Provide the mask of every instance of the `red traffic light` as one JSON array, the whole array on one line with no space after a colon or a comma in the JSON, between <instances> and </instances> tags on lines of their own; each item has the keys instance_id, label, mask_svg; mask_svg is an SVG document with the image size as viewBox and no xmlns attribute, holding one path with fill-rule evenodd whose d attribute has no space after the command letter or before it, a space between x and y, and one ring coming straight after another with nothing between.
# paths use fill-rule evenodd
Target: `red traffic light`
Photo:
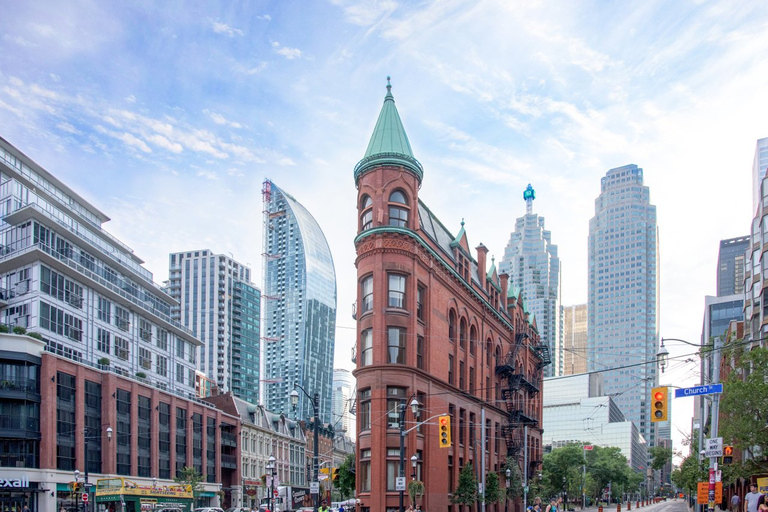
<instances>
[{"instance_id":1,"label":"red traffic light","mask_svg":"<svg viewBox=\"0 0 768 512\"><path fill-rule=\"evenodd\" d=\"M664 394L662 392L658 391L654 394L654 399L658 401L662 400L664 398Z\"/></svg>"},{"instance_id":2,"label":"red traffic light","mask_svg":"<svg viewBox=\"0 0 768 512\"><path fill-rule=\"evenodd\" d=\"M447 425L448 421L449 420L445 417L440 417L439 422L441 426L443 426Z\"/></svg>"}]
</instances>

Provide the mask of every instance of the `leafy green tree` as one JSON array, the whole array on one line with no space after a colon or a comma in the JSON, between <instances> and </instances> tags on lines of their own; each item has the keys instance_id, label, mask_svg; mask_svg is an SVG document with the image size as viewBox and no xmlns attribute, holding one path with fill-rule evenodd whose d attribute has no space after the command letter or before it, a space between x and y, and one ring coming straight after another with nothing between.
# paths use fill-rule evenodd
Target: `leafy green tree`
<instances>
[{"instance_id":1,"label":"leafy green tree","mask_svg":"<svg viewBox=\"0 0 768 512\"><path fill-rule=\"evenodd\" d=\"M180 475L174 478L174 481L179 484L190 485L193 493L194 502L196 505L200 493L203 487L202 482L206 476L197 471L194 467L184 467L182 470Z\"/></svg>"},{"instance_id":2,"label":"leafy green tree","mask_svg":"<svg viewBox=\"0 0 768 512\"><path fill-rule=\"evenodd\" d=\"M502 493L499 483L499 476L494 472L487 472L485 482L485 494L484 498L486 503L497 503L503 501L504 497L504 493Z\"/></svg>"},{"instance_id":3,"label":"leafy green tree","mask_svg":"<svg viewBox=\"0 0 768 512\"><path fill-rule=\"evenodd\" d=\"M669 448L661 446L655 446L649 449L651 460L651 465L652 469L657 470L661 470L667 463L671 461L672 455L672 448Z\"/></svg>"},{"instance_id":4,"label":"leafy green tree","mask_svg":"<svg viewBox=\"0 0 768 512\"><path fill-rule=\"evenodd\" d=\"M461 468L457 489L453 494L451 499L452 503L457 504L470 506L477 502L478 500L477 480L475 476L471 465L467 464Z\"/></svg>"},{"instance_id":5,"label":"leafy green tree","mask_svg":"<svg viewBox=\"0 0 768 512\"><path fill-rule=\"evenodd\" d=\"M670 476L673 483L679 488L690 494L695 493L699 481L704 481L708 478L707 471L707 463L706 459L699 461L696 453L692 451L690 455L683 460L678 469L673 470Z\"/></svg>"},{"instance_id":6,"label":"leafy green tree","mask_svg":"<svg viewBox=\"0 0 768 512\"><path fill-rule=\"evenodd\" d=\"M721 417L719 434L738 449L745 449L764 454L768 452L768 429L765 424L768 420L768 348L755 348L745 352L740 344L730 346L726 353L735 364L724 382L724 391L720 404ZM729 468L728 474L747 476L768 471L768 460L764 457L753 457L741 463L741 468Z\"/></svg>"},{"instance_id":7,"label":"leafy green tree","mask_svg":"<svg viewBox=\"0 0 768 512\"><path fill-rule=\"evenodd\" d=\"M523 485L521 472L516 459L512 457L507 457L505 465L505 481L506 479L506 469L510 469L509 485L506 489L506 499L513 500L523 495Z\"/></svg>"},{"instance_id":8,"label":"leafy green tree","mask_svg":"<svg viewBox=\"0 0 768 512\"><path fill-rule=\"evenodd\" d=\"M338 475L337 480L335 483L335 488L339 493L342 499L350 499L354 494L356 484L355 461L355 456L353 453L348 455L343 463L339 466L337 474Z\"/></svg>"},{"instance_id":9,"label":"leafy green tree","mask_svg":"<svg viewBox=\"0 0 768 512\"><path fill-rule=\"evenodd\" d=\"M556 496L567 489L584 462L584 453L582 444L572 443L552 451L544 456L543 461L542 478L543 491L546 497ZM579 473L578 482L582 479Z\"/></svg>"}]
</instances>

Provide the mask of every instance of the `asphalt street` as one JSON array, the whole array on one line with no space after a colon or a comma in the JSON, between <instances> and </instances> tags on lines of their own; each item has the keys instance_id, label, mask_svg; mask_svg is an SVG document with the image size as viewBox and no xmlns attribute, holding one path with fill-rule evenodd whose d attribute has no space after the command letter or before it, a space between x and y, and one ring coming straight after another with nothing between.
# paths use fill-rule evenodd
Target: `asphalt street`
<instances>
[{"instance_id":1,"label":"asphalt street","mask_svg":"<svg viewBox=\"0 0 768 512\"><path fill-rule=\"evenodd\" d=\"M631 512L690 512L684 499L672 499L654 504L642 506L638 509L633 501ZM603 507L603 512L616 512L617 508L615 504L610 507ZM596 507L585 508L583 512L598 512L598 508ZM627 512L626 504L622 504L621 512ZM576 512L580 512L582 510L576 507Z\"/></svg>"}]
</instances>

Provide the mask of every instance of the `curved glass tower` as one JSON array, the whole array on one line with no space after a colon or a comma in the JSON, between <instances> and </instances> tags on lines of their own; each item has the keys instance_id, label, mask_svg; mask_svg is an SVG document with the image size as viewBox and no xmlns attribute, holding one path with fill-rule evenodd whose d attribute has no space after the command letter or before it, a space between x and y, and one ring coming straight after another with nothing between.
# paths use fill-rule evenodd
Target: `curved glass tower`
<instances>
[{"instance_id":1,"label":"curved glass tower","mask_svg":"<svg viewBox=\"0 0 768 512\"><path fill-rule=\"evenodd\" d=\"M265 323L264 327L265 383L265 402L269 410L294 417L288 396L297 383L311 395L319 394L319 415L322 423L331 422L332 389L336 309L336 286L335 271L329 246L319 225L309 212L294 198L266 179L262 189L264 204L264 294ZM312 404L301 392L295 415L296 419L307 419L313 416Z\"/></svg>"}]
</instances>

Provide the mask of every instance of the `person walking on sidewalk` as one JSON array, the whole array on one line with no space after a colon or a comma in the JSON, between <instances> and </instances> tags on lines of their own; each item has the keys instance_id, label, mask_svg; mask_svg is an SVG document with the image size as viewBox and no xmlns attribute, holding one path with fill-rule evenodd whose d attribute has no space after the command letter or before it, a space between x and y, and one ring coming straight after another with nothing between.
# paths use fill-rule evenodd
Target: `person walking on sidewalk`
<instances>
[{"instance_id":1,"label":"person walking on sidewalk","mask_svg":"<svg viewBox=\"0 0 768 512\"><path fill-rule=\"evenodd\" d=\"M739 496L737 495L739 494L734 494L731 499L730 502L730 508L731 512L739 512L739 506L741 501Z\"/></svg>"},{"instance_id":2,"label":"person walking on sidewalk","mask_svg":"<svg viewBox=\"0 0 768 512\"><path fill-rule=\"evenodd\" d=\"M757 485L753 482L750 486L750 492L745 495L744 500L744 512L758 512L758 501L761 495L757 490Z\"/></svg>"}]
</instances>

